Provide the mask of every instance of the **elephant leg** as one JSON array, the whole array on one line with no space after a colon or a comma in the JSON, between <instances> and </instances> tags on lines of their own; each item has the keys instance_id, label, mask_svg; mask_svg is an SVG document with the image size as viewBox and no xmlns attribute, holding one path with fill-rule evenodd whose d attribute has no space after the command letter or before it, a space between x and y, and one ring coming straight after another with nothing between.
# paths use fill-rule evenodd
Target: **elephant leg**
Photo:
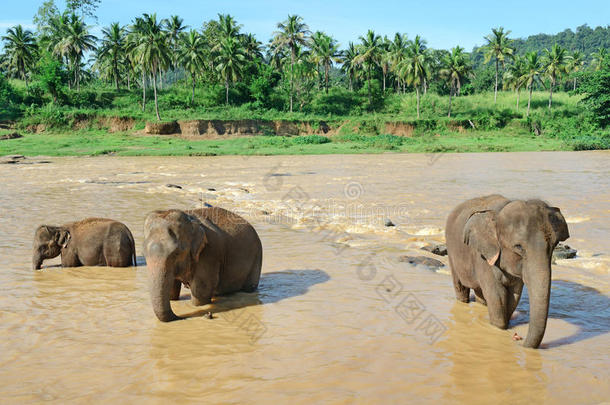
<instances>
[{"instance_id":1,"label":"elephant leg","mask_svg":"<svg viewBox=\"0 0 610 405\"><path fill-rule=\"evenodd\" d=\"M202 306L211 303L212 293L213 293L212 289L208 287L205 283L195 277L190 284L191 296L191 304L195 306Z\"/></svg>"},{"instance_id":2,"label":"elephant leg","mask_svg":"<svg viewBox=\"0 0 610 405\"><path fill-rule=\"evenodd\" d=\"M82 264L79 259L77 255L73 251L69 250L66 250L61 252L61 263L62 267L78 267L82 266Z\"/></svg>"},{"instance_id":3,"label":"elephant leg","mask_svg":"<svg viewBox=\"0 0 610 405\"><path fill-rule=\"evenodd\" d=\"M488 312L491 324L501 329L506 329L508 326L508 319L506 316L508 300L508 290L498 280L494 274L495 270L485 263L481 263L480 266L486 266L486 268L480 268L478 272L480 278L481 292L487 304Z\"/></svg>"},{"instance_id":4,"label":"elephant leg","mask_svg":"<svg viewBox=\"0 0 610 405\"><path fill-rule=\"evenodd\" d=\"M477 302L485 306L487 306L487 303L484 297L483 296L482 290L479 288L478 289L474 289L474 291L476 298L476 302Z\"/></svg>"},{"instance_id":5,"label":"elephant leg","mask_svg":"<svg viewBox=\"0 0 610 405\"><path fill-rule=\"evenodd\" d=\"M470 294L470 288L463 286L459 280L458 276L456 275L455 271L452 271L452 275L455 292L457 300L461 302L467 303L469 302Z\"/></svg>"},{"instance_id":6,"label":"elephant leg","mask_svg":"<svg viewBox=\"0 0 610 405\"><path fill-rule=\"evenodd\" d=\"M261 254L260 251L257 258L253 264L251 270L242 288L243 291L248 292L254 292L258 287L261 271Z\"/></svg>"},{"instance_id":7,"label":"elephant leg","mask_svg":"<svg viewBox=\"0 0 610 405\"><path fill-rule=\"evenodd\" d=\"M170 294L170 300L179 300L182 283L181 281L176 279L177 280L174 280L172 288Z\"/></svg>"},{"instance_id":8,"label":"elephant leg","mask_svg":"<svg viewBox=\"0 0 610 405\"><path fill-rule=\"evenodd\" d=\"M509 321L516 308L520 300L522 292L523 287L523 283L521 282L516 285L516 286L508 288L508 294L507 311L506 316Z\"/></svg>"}]
</instances>

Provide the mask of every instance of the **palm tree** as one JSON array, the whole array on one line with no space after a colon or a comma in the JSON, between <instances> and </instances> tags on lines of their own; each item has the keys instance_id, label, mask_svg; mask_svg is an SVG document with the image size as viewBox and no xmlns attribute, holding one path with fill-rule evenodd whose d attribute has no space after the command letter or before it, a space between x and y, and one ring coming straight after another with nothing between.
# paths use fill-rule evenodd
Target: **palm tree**
<instances>
[{"instance_id":1,"label":"palm tree","mask_svg":"<svg viewBox=\"0 0 610 405\"><path fill-rule=\"evenodd\" d=\"M110 68L111 78L114 79L116 89L119 90L120 74L120 64L124 61L125 45L125 29L118 23L112 23L110 26L102 30L103 36L101 44L97 56L98 60L106 60Z\"/></svg>"},{"instance_id":2,"label":"palm tree","mask_svg":"<svg viewBox=\"0 0 610 405\"><path fill-rule=\"evenodd\" d=\"M563 74L567 72L566 57L566 50L557 44L554 44L550 51L547 49L544 50L545 53L544 58L544 73L550 80L549 110L551 108L552 104L553 89L558 78Z\"/></svg>"},{"instance_id":3,"label":"palm tree","mask_svg":"<svg viewBox=\"0 0 610 405\"><path fill-rule=\"evenodd\" d=\"M380 60L382 43L381 41L381 37L375 34L373 30L368 30L366 36L360 36L359 38L361 42L359 49L359 56L357 59L358 64L363 65L366 69L367 73L368 91L369 106L372 102L371 83L371 73L373 67L379 64Z\"/></svg>"},{"instance_id":4,"label":"palm tree","mask_svg":"<svg viewBox=\"0 0 610 405\"><path fill-rule=\"evenodd\" d=\"M451 117L452 96L459 93L462 81L468 76L472 75L472 67L462 47L457 46L452 49L450 54L445 55L442 60L443 67L440 71L441 76L446 78L449 82L450 86L449 104L448 111L448 117Z\"/></svg>"},{"instance_id":5,"label":"palm tree","mask_svg":"<svg viewBox=\"0 0 610 405\"><path fill-rule=\"evenodd\" d=\"M219 20L218 19L219 24L219 28L221 37L226 38L230 37L234 38L239 36L242 25L238 24L232 16L228 14L218 14Z\"/></svg>"},{"instance_id":6,"label":"palm tree","mask_svg":"<svg viewBox=\"0 0 610 405\"><path fill-rule=\"evenodd\" d=\"M357 61L358 55L358 51L352 42L349 42L347 49L343 51L342 56L342 65L341 70L348 76L349 90L353 92L353 82L355 78L357 72L358 66Z\"/></svg>"},{"instance_id":7,"label":"palm tree","mask_svg":"<svg viewBox=\"0 0 610 405\"><path fill-rule=\"evenodd\" d=\"M326 34L321 32L316 32L312 37L312 43L311 45L312 53L316 61L323 66L324 70L325 91L328 93L329 83L329 72L333 62L340 63L338 45L334 39Z\"/></svg>"},{"instance_id":8,"label":"palm tree","mask_svg":"<svg viewBox=\"0 0 610 405\"><path fill-rule=\"evenodd\" d=\"M382 71L382 77L383 79L382 84L383 92L385 95L386 87L386 78L389 72L392 60L392 54L390 49L392 42L384 35L381 46L380 64Z\"/></svg>"},{"instance_id":9,"label":"palm tree","mask_svg":"<svg viewBox=\"0 0 610 405\"><path fill-rule=\"evenodd\" d=\"M224 80L226 93L226 104L229 105L229 86L230 82L236 82L239 78L245 65L246 57L246 53L239 40L232 37L226 37L221 40L216 58L216 69Z\"/></svg>"},{"instance_id":10,"label":"palm tree","mask_svg":"<svg viewBox=\"0 0 610 405\"><path fill-rule=\"evenodd\" d=\"M519 111L520 95L520 91L525 83L525 76L527 72L527 63L526 58L518 55L514 57L513 64L510 65L506 74L504 78L504 85L508 87L517 92L516 110Z\"/></svg>"},{"instance_id":11,"label":"palm tree","mask_svg":"<svg viewBox=\"0 0 610 405\"><path fill-rule=\"evenodd\" d=\"M252 61L263 58L262 49L262 43L256 39L256 37L252 34L249 33L241 37L242 41L242 45L245 50L247 56L250 61Z\"/></svg>"},{"instance_id":12,"label":"palm tree","mask_svg":"<svg viewBox=\"0 0 610 405\"><path fill-rule=\"evenodd\" d=\"M574 74L573 81L573 91L576 91L577 78L575 74L579 72L583 68L585 63L584 58L582 53L578 51L574 51L574 53L569 57L567 69L572 74Z\"/></svg>"},{"instance_id":13,"label":"palm tree","mask_svg":"<svg viewBox=\"0 0 610 405\"><path fill-rule=\"evenodd\" d=\"M526 66L525 67L524 83L529 91L528 105L527 110L527 117L529 117L531 101L532 97L533 87L536 82L541 83L540 76L542 73L543 68L539 57L537 51L533 51L526 54L525 59Z\"/></svg>"},{"instance_id":14,"label":"palm tree","mask_svg":"<svg viewBox=\"0 0 610 405\"><path fill-rule=\"evenodd\" d=\"M81 61L85 52L95 50L96 37L89 33L89 28L82 18L72 15L63 27L61 34L61 40L55 45L56 53L65 57L70 61L71 67L74 73L74 82L79 92L80 88Z\"/></svg>"},{"instance_id":15,"label":"palm tree","mask_svg":"<svg viewBox=\"0 0 610 405\"><path fill-rule=\"evenodd\" d=\"M273 43L276 48L289 48L291 57L290 62L291 67L290 88L290 113L293 109L294 70L294 66L296 59L297 48L301 45L306 45L308 40L308 36L310 33L308 26L303 21L302 17L295 15L288 15L288 19L283 22L277 24L278 31L274 33Z\"/></svg>"},{"instance_id":16,"label":"palm tree","mask_svg":"<svg viewBox=\"0 0 610 405\"><path fill-rule=\"evenodd\" d=\"M183 67L191 76L192 82L192 91L191 104L194 103L196 80L198 74L204 69L207 50L206 49L206 45L201 35L196 30L190 30L188 34L183 34L180 39L179 46L179 50L177 60L179 65Z\"/></svg>"},{"instance_id":17,"label":"palm tree","mask_svg":"<svg viewBox=\"0 0 610 405\"><path fill-rule=\"evenodd\" d=\"M425 44L426 43L418 34L406 49L406 55L400 66L401 75L404 77L404 81L415 88L417 100L417 117L420 118L420 88L429 76L428 63L428 53Z\"/></svg>"},{"instance_id":18,"label":"palm tree","mask_svg":"<svg viewBox=\"0 0 610 405\"><path fill-rule=\"evenodd\" d=\"M401 89L401 77L399 72L399 68L406 56L406 50L409 43L407 36L403 34L396 32L394 39L390 45L390 53L391 69L394 73L397 83L397 93L399 93Z\"/></svg>"},{"instance_id":19,"label":"palm tree","mask_svg":"<svg viewBox=\"0 0 610 405\"><path fill-rule=\"evenodd\" d=\"M20 24L16 26L8 29L6 35L1 38L6 42L5 49L7 56L7 64L10 69L14 69L25 82L27 90L28 87L27 73L32 70L35 63L35 58L37 50L36 40L32 32L28 30L24 30Z\"/></svg>"},{"instance_id":20,"label":"palm tree","mask_svg":"<svg viewBox=\"0 0 610 405\"><path fill-rule=\"evenodd\" d=\"M176 67L177 63L179 43L181 35L186 29L188 26L184 26L184 20L176 15L172 15L169 19L165 20L164 23L165 31L167 32L169 45L172 54L170 58L171 60L171 67L172 69ZM160 84L162 85L163 80L160 80Z\"/></svg>"},{"instance_id":21,"label":"palm tree","mask_svg":"<svg viewBox=\"0 0 610 405\"><path fill-rule=\"evenodd\" d=\"M591 55L592 59L592 63L591 64L594 70L597 71L601 70L604 65L607 61L608 55L606 48L602 47L600 47L597 52L592 53Z\"/></svg>"},{"instance_id":22,"label":"palm tree","mask_svg":"<svg viewBox=\"0 0 610 405\"><path fill-rule=\"evenodd\" d=\"M492 33L484 38L488 43L484 46L485 54L485 63L489 63L492 58L495 59L495 77L494 100L495 104L497 99L499 67L500 63L504 67L506 59L513 56L514 50L512 46L512 41L508 37L511 31L504 31L503 26L498 28L493 28Z\"/></svg>"},{"instance_id":23,"label":"palm tree","mask_svg":"<svg viewBox=\"0 0 610 405\"><path fill-rule=\"evenodd\" d=\"M139 59L142 64L142 68L152 74L156 117L159 121L161 120L158 107L157 86L157 73L163 68L169 65L170 61L170 50L167 36L163 29L163 21L158 22L155 14L144 14L140 21L136 23L137 35L135 51Z\"/></svg>"}]
</instances>

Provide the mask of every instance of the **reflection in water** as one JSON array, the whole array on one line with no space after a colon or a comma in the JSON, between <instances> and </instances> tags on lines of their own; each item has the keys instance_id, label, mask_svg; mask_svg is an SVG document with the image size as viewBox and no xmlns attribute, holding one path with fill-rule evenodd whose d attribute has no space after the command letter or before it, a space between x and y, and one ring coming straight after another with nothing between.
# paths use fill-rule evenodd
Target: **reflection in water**
<instances>
[{"instance_id":1,"label":"reflection in water","mask_svg":"<svg viewBox=\"0 0 610 405\"><path fill-rule=\"evenodd\" d=\"M96 402L119 403L152 402L274 403L406 403L497 403L546 402L597 403L610 397L608 357L610 314L610 156L609 152L445 155L432 163L425 155L167 158L60 158L46 164L0 167L0 382L1 402ZM578 249L578 258L554 264L550 316L542 350L525 349L511 339L512 333L526 334L529 309L525 293L507 332L490 326L485 306L456 302L448 271L433 272L397 261L398 255L429 255L419 247L442 241L445 216L456 204L471 197L498 192L516 198L540 197L561 208L570 225L569 245ZM219 297L206 307L193 307L185 287L180 300L171 304L176 313L188 318L167 324L156 321L149 300L146 265L141 250L144 217L155 208L197 208L206 202L234 210L249 219L255 225L264 246L263 271L259 291ZM30 270L33 231L41 222L58 224L93 216L114 218L128 225L136 240L138 267L123 269L92 267L69 269L53 267L58 258L38 273ZM410 297L447 329L433 345L423 330L395 308L404 297ZM183 189L165 187L170 181ZM388 218L397 226L383 226ZM213 311L214 319L200 316Z\"/></svg>"}]
</instances>

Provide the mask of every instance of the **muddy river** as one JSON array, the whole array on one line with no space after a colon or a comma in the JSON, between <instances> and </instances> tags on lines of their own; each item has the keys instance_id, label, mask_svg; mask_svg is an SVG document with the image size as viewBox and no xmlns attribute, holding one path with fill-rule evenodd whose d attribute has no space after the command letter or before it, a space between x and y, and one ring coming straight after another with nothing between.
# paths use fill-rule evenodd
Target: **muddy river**
<instances>
[{"instance_id":1,"label":"muddy river","mask_svg":"<svg viewBox=\"0 0 610 405\"><path fill-rule=\"evenodd\" d=\"M530 403L599 403L610 399L610 152L560 152L552 153L234 157L51 158L49 163L0 165L0 398L2 403L204 403ZM424 255L448 262L419 248L442 241L446 216L455 205L468 198L498 192L513 198L539 197L562 209L572 236L566 243L579 251L576 259L558 260L554 266L549 321L541 350L525 349L511 338L514 332L527 335L528 303L524 296L507 332L490 326L486 308L477 303L464 304L456 302L448 267L436 271L399 261L400 255ZM157 321L149 302L145 261L141 253L144 217L151 209L200 207L205 202L234 210L249 219L258 231L264 246L263 273L258 293L223 296L207 307L191 307L188 289L183 288L180 301L171 302L175 312L188 319L167 324ZM124 222L135 234L139 267L123 269L103 268L60 269L59 258L45 262L42 272L31 271L32 236L38 224L59 224L90 216L108 217ZM216 319L201 316L211 310ZM389 218L396 227L383 226Z\"/></svg>"}]
</instances>

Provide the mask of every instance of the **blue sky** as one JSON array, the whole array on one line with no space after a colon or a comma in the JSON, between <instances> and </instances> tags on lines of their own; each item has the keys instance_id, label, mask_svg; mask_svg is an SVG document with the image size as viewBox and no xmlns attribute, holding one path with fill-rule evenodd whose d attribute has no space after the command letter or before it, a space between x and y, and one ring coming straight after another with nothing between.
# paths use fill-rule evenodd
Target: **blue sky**
<instances>
[{"instance_id":1,"label":"blue sky","mask_svg":"<svg viewBox=\"0 0 610 405\"><path fill-rule=\"evenodd\" d=\"M465 0L461 1L445 0L412 1L402 0L369 1L361 0L309 0L305 1L255 0L148 0L144 1L122 0L102 0L98 13L100 26L116 21L126 24L136 15L155 12L162 18L176 13L191 27L200 28L203 21L215 18L218 13L231 13L243 26L243 30L254 33L265 44L272 34L278 21L284 20L288 14L300 14L312 31L322 30L336 38L344 48L350 40L354 42L370 28L379 34L391 36L397 31L407 33L411 39L418 33L428 41L428 45L435 48L449 48L459 44L469 50L475 45L480 45L491 27L502 26L512 31L512 37L523 37L539 33L554 33L586 23L592 27L610 25L610 0L565 1L510 0L506 1L484 0ZM15 23L30 24L42 0L0 0L0 34ZM63 8L63 0L55 0ZM99 27L93 31L99 33Z\"/></svg>"}]
</instances>

